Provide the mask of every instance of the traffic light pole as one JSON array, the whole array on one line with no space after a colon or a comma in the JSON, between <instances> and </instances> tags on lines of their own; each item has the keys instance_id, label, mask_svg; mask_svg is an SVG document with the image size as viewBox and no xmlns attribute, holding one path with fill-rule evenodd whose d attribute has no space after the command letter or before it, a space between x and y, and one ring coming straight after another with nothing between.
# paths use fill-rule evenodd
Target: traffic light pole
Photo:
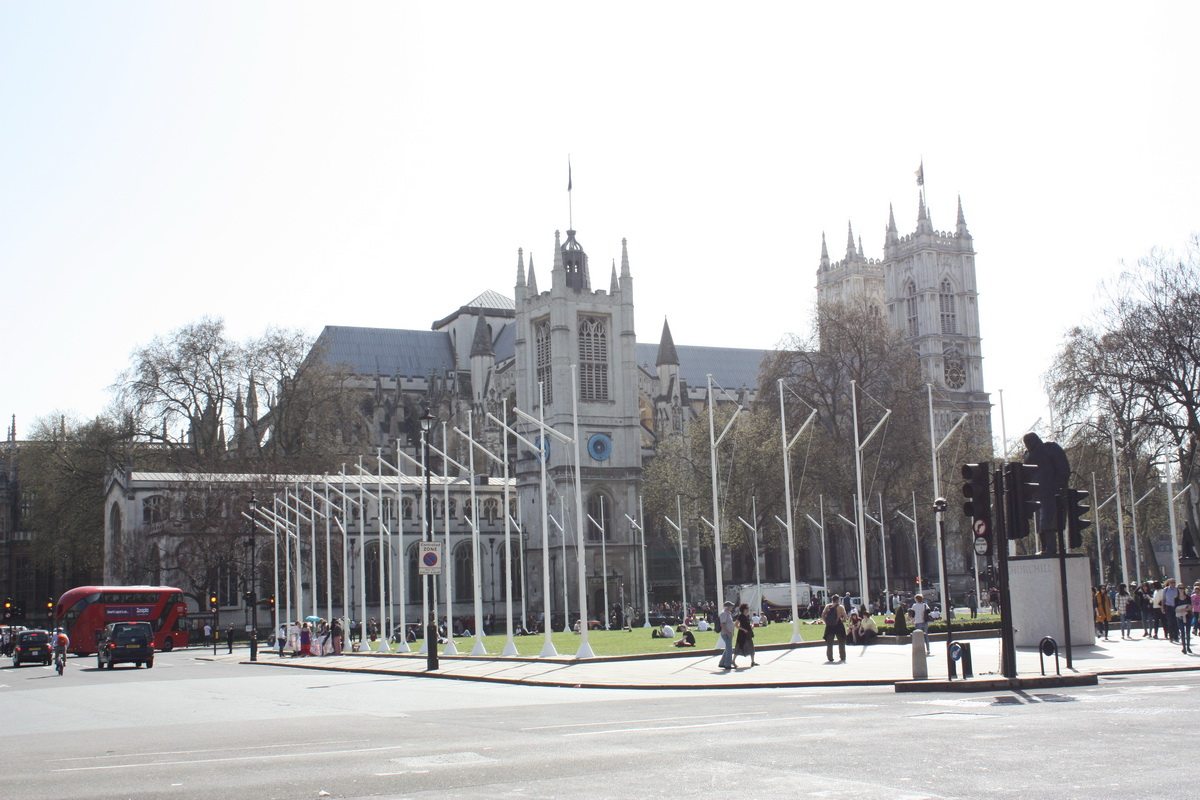
<instances>
[{"instance_id":1,"label":"traffic light pole","mask_svg":"<svg viewBox=\"0 0 1200 800\"><path fill-rule=\"evenodd\" d=\"M1063 635L1064 639L1063 646L1065 651L1067 668L1073 669L1070 623L1066 560L1066 537L1063 528L1064 526L1060 524L1056 534L1057 538L1060 581L1062 600L1062 612L1064 628ZM1063 490L1055 492L1055 501L1058 505L1056 519L1061 522L1064 517L1062 510L1066 503Z\"/></svg>"},{"instance_id":2,"label":"traffic light pole","mask_svg":"<svg viewBox=\"0 0 1200 800\"><path fill-rule=\"evenodd\" d=\"M1015 518L1014 513L1015 493L1006 493L1006 480L1014 473L1007 464L1003 469L994 472L993 479L997 513L995 521L996 525L995 548L998 563L1001 612L1001 670L1003 677L1012 679L1017 677L1013 620L1009 582L1009 570L1008 523Z\"/></svg>"}]
</instances>

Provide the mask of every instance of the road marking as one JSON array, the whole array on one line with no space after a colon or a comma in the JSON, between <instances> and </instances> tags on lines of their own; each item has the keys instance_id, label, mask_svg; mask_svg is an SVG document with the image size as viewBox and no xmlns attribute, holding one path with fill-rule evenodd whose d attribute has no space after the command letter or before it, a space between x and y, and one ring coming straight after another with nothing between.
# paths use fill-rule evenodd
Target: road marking
<instances>
[{"instance_id":1,"label":"road marking","mask_svg":"<svg viewBox=\"0 0 1200 800\"><path fill-rule=\"evenodd\" d=\"M681 725L656 726L641 728L631 728L569 733L563 735L571 737L605 735L621 733L660 732L679 730L703 728L740 724L748 722L758 722L758 720L739 719L716 722ZM802 716L778 717L770 717L769 722L777 722L819 718L819 715L800 715Z\"/></svg>"},{"instance_id":2,"label":"road marking","mask_svg":"<svg viewBox=\"0 0 1200 800\"><path fill-rule=\"evenodd\" d=\"M404 770L406 771L388 772L380 772L374 773L374 776L380 777L397 776L421 774L428 774L430 770Z\"/></svg>"},{"instance_id":3,"label":"road marking","mask_svg":"<svg viewBox=\"0 0 1200 800\"><path fill-rule=\"evenodd\" d=\"M165 755L185 755L220 752L234 750L241 752L249 750L277 749L283 747L309 747L323 745L364 743L370 740L364 739L354 740L324 740L304 742L254 746L231 747L174 751L156 751L140 753L122 753L93 756L52 759L46 763L66 762L118 758L135 758Z\"/></svg>"},{"instance_id":4,"label":"road marking","mask_svg":"<svg viewBox=\"0 0 1200 800\"><path fill-rule=\"evenodd\" d=\"M345 750L334 750L279 754L265 754L219 758L129 763L83 767L56 768L51 772L68 772L93 771L132 768L169 766L276 759L320 757L403 749L412 747L408 744L370 748L361 748Z\"/></svg>"},{"instance_id":5,"label":"road marking","mask_svg":"<svg viewBox=\"0 0 1200 800\"><path fill-rule=\"evenodd\" d=\"M679 716L608 721L610 722L597 722L562 724L525 728L519 729L523 732L578 727L594 727L600 725L620 725L653 722L672 722L690 719L700 719L723 718L767 715L769 712L747 712L704 715Z\"/></svg>"}]
</instances>

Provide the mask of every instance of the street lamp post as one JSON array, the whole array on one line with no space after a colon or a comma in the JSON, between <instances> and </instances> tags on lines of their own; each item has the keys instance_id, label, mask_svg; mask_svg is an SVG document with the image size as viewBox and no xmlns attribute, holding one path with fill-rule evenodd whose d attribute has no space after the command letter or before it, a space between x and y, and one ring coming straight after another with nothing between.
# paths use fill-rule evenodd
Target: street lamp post
<instances>
[{"instance_id":1,"label":"street lamp post","mask_svg":"<svg viewBox=\"0 0 1200 800\"><path fill-rule=\"evenodd\" d=\"M256 532L256 525L251 518L249 527L251 559L250 570L249 593L251 629L249 643L251 661L257 661L257 609L258 597L257 593ZM252 492L249 502L250 514L253 519L258 503Z\"/></svg>"},{"instance_id":2,"label":"street lamp post","mask_svg":"<svg viewBox=\"0 0 1200 800\"><path fill-rule=\"evenodd\" d=\"M433 542L432 519L431 477L429 447L429 435L435 420L426 407L424 415L420 418L421 438L425 476L424 536L427 542ZM427 672L438 669L436 613L436 605L426 621L426 636ZM430 591L429 584L431 575L424 575L424 582L427 595Z\"/></svg>"}]
</instances>

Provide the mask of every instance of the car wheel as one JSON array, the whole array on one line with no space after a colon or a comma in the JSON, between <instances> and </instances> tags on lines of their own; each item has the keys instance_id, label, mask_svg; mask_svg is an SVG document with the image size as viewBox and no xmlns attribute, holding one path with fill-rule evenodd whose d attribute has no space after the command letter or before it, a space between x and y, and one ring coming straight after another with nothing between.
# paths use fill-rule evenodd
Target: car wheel
<instances>
[{"instance_id":1,"label":"car wheel","mask_svg":"<svg viewBox=\"0 0 1200 800\"><path fill-rule=\"evenodd\" d=\"M164 641L161 648L165 652L169 652L173 650L174 643L172 637L167 637Z\"/></svg>"},{"instance_id":2,"label":"car wheel","mask_svg":"<svg viewBox=\"0 0 1200 800\"><path fill-rule=\"evenodd\" d=\"M153 660L151 659L146 662L146 668L149 669L153 667Z\"/></svg>"}]
</instances>

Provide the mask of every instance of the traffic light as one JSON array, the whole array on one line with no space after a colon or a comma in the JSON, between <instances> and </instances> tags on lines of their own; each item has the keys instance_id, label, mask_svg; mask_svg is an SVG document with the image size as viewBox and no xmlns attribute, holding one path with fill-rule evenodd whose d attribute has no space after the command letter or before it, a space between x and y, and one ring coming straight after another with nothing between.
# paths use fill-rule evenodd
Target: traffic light
<instances>
[{"instance_id":1,"label":"traffic light","mask_svg":"<svg viewBox=\"0 0 1200 800\"><path fill-rule=\"evenodd\" d=\"M990 491L990 465L986 463L963 464L962 475L965 480L962 487L963 496L967 498L963 505L963 513L973 519L972 529L977 541L975 552L979 555L988 555L991 549L992 529ZM982 545L978 540L984 540Z\"/></svg>"},{"instance_id":2,"label":"traffic light","mask_svg":"<svg viewBox=\"0 0 1200 800\"><path fill-rule=\"evenodd\" d=\"M46 602L46 614L48 619L53 619L54 615L54 610L55 604L53 598L48 598Z\"/></svg>"},{"instance_id":3,"label":"traffic light","mask_svg":"<svg viewBox=\"0 0 1200 800\"><path fill-rule=\"evenodd\" d=\"M7 622L13 618L13 604L11 598L6 597L3 604L3 617Z\"/></svg>"},{"instance_id":4,"label":"traffic light","mask_svg":"<svg viewBox=\"0 0 1200 800\"><path fill-rule=\"evenodd\" d=\"M251 605L253 602L253 592L249 590L245 590L243 594L243 598L246 605Z\"/></svg>"},{"instance_id":5,"label":"traffic light","mask_svg":"<svg viewBox=\"0 0 1200 800\"><path fill-rule=\"evenodd\" d=\"M212 612L217 612L219 607L219 602L218 597L216 593L211 593L209 598L210 610Z\"/></svg>"},{"instance_id":6,"label":"traffic light","mask_svg":"<svg viewBox=\"0 0 1200 800\"><path fill-rule=\"evenodd\" d=\"M1036 465L1013 462L1010 465L1010 483L1009 490L1013 496L1014 519L1008 522L1008 539L1023 539L1031 532L1030 520L1035 515L1041 504L1037 497L1038 489Z\"/></svg>"},{"instance_id":7,"label":"traffic light","mask_svg":"<svg viewBox=\"0 0 1200 800\"><path fill-rule=\"evenodd\" d=\"M275 596L271 595L268 600L268 604L270 608L274 608L275 606Z\"/></svg>"},{"instance_id":8,"label":"traffic light","mask_svg":"<svg viewBox=\"0 0 1200 800\"><path fill-rule=\"evenodd\" d=\"M1083 490L1067 488L1067 516L1068 546L1072 549L1082 547L1082 531L1092 524L1090 520L1084 519L1083 515L1089 511L1090 507L1084 504L1088 496L1088 492Z\"/></svg>"}]
</instances>

